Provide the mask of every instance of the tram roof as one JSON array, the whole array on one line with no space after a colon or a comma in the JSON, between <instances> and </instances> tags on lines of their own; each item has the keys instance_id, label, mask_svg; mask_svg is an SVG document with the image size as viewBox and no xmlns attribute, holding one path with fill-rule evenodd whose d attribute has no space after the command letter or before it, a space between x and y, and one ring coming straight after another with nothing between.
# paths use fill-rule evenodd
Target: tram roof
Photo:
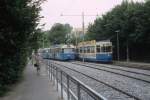
<instances>
[{"instance_id":1,"label":"tram roof","mask_svg":"<svg viewBox=\"0 0 150 100\"><path fill-rule=\"evenodd\" d=\"M59 45L54 45L49 48L75 48L74 45L70 44L69 45L65 44L57 44Z\"/></svg>"},{"instance_id":2,"label":"tram roof","mask_svg":"<svg viewBox=\"0 0 150 100\"><path fill-rule=\"evenodd\" d=\"M39 48L38 51L41 51L49 49L50 48Z\"/></svg>"},{"instance_id":3,"label":"tram roof","mask_svg":"<svg viewBox=\"0 0 150 100\"><path fill-rule=\"evenodd\" d=\"M100 41L95 43L97 44L95 45L111 45L113 44L109 41Z\"/></svg>"},{"instance_id":4,"label":"tram roof","mask_svg":"<svg viewBox=\"0 0 150 100\"><path fill-rule=\"evenodd\" d=\"M111 40L98 41L97 43L95 40L91 40L91 41L80 42L78 45L78 47L87 46L102 45L100 46L107 45L111 45L113 44L109 41Z\"/></svg>"}]
</instances>

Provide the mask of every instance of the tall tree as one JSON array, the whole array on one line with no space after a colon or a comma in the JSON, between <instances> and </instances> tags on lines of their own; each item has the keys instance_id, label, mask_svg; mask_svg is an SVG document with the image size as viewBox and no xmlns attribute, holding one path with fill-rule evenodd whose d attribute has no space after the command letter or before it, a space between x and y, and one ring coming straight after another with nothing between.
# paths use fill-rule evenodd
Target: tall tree
<instances>
[{"instance_id":1,"label":"tall tree","mask_svg":"<svg viewBox=\"0 0 150 100\"><path fill-rule=\"evenodd\" d=\"M131 51L130 55L131 55L130 57L135 59L139 57L137 57L138 51L138 49L144 51L143 47L144 49L145 47L145 51L149 50L148 48L150 36L149 35L150 30L149 29L150 22L149 19L150 15L149 10L150 9L149 4L150 1L137 3L124 1L122 4L117 6L107 13L101 17L96 19L94 23L88 27L88 31L87 35L88 39L92 39L101 40L109 39L113 42L114 48L114 52L117 51L116 50L116 41L117 35L116 33L118 30L121 52L120 51L122 58L126 58L126 56L125 56L128 51ZM142 57L141 55L141 59L144 55L144 53ZM116 55L115 52L114 55L114 56ZM127 50L124 49L128 48L127 49ZM143 45L144 43L144 47ZM140 48L141 46L142 48ZM135 50L137 51L134 51ZM133 55L135 56L132 56Z\"/></svg>"},{"instance_id":2,"label":"tall tree","mask_svg":"<svg viewBox=\"0 0 150 100\"><path fill-rule=\"evenodd\" d=\"M54 44L67 43L68 39L69 39L69 35L72 29L72 27L68 24L63 24L58 23L54 24L49 32L49 39L50 43Z\"/></svg>"},{"instance_id":3,"label":"tall tree","mask_svg":"<svg viewBox=\"0 0 150 100\"><path fill-rule=\"evenodd\" d=\"M31 44L31 42L37 42L36 40L34 41L30 41L40 33L38 31L37 33L37 28L36 28L39 22L40 17L39 14L40 8L40 4L44 1L42 0L0 0L0 42L1 40L0 45L0 95L5 91L7 86L10 85L20 79L23 70L27 62L27 58L29 50L33 48Z\"/></svg>"}]
</instances>

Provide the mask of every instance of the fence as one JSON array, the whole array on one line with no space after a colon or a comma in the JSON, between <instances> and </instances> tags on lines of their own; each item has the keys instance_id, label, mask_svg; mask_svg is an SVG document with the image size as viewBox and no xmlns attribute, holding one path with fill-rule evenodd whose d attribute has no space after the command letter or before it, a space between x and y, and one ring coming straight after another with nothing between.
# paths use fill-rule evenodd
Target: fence
<instances>
[{"instance_id":1,"label":"fence","mask_svg":"<svg viewBox=\"0 0 150 100\"><path fill-rule=\"evenodd\" d=\"M48 67L49 77L52 82L53 80L54 85L56 85L57 89L57 91L60 91L61 95L62 100L64 97L68 100L107 100L104 97L96 92L88 86L76 78L72 76L71 76L64 71L54 63L49 61L48 63Z\"/></svg>"}]
</instances>

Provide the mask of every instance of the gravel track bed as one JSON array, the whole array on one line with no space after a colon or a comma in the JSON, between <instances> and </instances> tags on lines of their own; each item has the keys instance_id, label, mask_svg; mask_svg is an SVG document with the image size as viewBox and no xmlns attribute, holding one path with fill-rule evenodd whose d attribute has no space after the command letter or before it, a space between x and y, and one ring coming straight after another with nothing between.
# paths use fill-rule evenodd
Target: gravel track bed
<instances>
[{"instance_id":1,"label":"gravel track bed","mask_svg":"<svg viewBox=\"0 0 150 100\"><path fill-rule=\"evenodd\" d=\"M119 61L113 61L113 64L119 66L127 67L132 68L142 69L146 70L150 70L150 63L138 62L134 62L130 61L132 62Z\"/></svg>"},{"instance_id":2,"label":"gravel track bed","mask_svg":"<svg viewBox=\"0 0 150 100\"><path fill-rule=\"evenodd\" d=\"M121 66L116 65L102 64L98 63L100 64L95 63L85 62L84 61L85 64L98 66L99 67L105 67L114 68L120 70L118 69L123 70L133 72L144 74L148 75L149 77L150 75L150 70L146 70L134 68L132 68ZM82 63L81 61L80 61L75 61L73 62Z\"/></svg>"},{"instance_id":3,"label":"gravel track bed","mask_svg":"<svg viewBox=\"0 0 150 100\"><path fill-rule=\"evenodd\" d=\"M84 67L88 66L86 67L92 67L97 69L98 71L98 69L101 70L106 71L112 73L110 72L118 74L125 76L123 75L128 76L131 78L134 78L138 80L139 78L142 82L142 80L148 83L150 83L150 75L137 74L135 71L135 73L133 72L128 72L120 70L113 69L105 67L99 65L99 66L92 64L93 65L88 64L88 65L85 63L86 64L82 63L72 63L75 64L80 64L84 66L85 64L86 66Z\"/></svg>"},{"instance_id":4,"label":"gravel track bed","mask_svg":"<svg viewBox=\"0 0 150 100\"><path fill-rule=\"evenodd\" d=\"M142 100L150 100L150 84L146 83L142 81L139 81L135 79L133 79L123 76L118 75L111 73L103 71L98 71L94 69L81 66L72 64L67 62L61 62L55 61L58 63L66 66L79 71L84 73L90 76L100 80L101 81L102 81L112 86L117 87L117 88L137 97L141 99ZM113 95L115 94L114 92Z\"/></svg>"},{"instance_id":5,"label":"gravel track bed","mask_svg":"<svg viewBox=\"0 0 150 100\"><path fill-rule=\"evenodd\" d=\"M79 79L79 80L83 82L94 89L95 90L99 93L105 97L109 100L136 100L132 98L130 98L130 97L115 90L107 86L92 79L88 78L85 76L76 72L70 70L61 66L57 65L57 67L59 67L69 74L69 75L74 76ZM74 84L71 84L71 90L76 94L77 94L76 87ZM63 82L66 83L66 80L65 77Z\"/></svg>"}]
</instances>

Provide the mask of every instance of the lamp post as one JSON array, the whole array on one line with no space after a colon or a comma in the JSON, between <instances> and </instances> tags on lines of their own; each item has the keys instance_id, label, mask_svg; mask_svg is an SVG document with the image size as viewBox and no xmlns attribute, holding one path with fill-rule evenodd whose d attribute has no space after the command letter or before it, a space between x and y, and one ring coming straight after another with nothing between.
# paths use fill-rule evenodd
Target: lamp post
<instances>
[{"instance_id":1,"label":"lamp post","mask_svg":"<svg viewBox=\"0 0 150 100\"><path fill-rule=\"evenodd\" d=\"M119 61L120 60L119 49L119 34L120 30L116 30L115 32L117 33L117 60Z\"/></svg>"}]
</instances>

